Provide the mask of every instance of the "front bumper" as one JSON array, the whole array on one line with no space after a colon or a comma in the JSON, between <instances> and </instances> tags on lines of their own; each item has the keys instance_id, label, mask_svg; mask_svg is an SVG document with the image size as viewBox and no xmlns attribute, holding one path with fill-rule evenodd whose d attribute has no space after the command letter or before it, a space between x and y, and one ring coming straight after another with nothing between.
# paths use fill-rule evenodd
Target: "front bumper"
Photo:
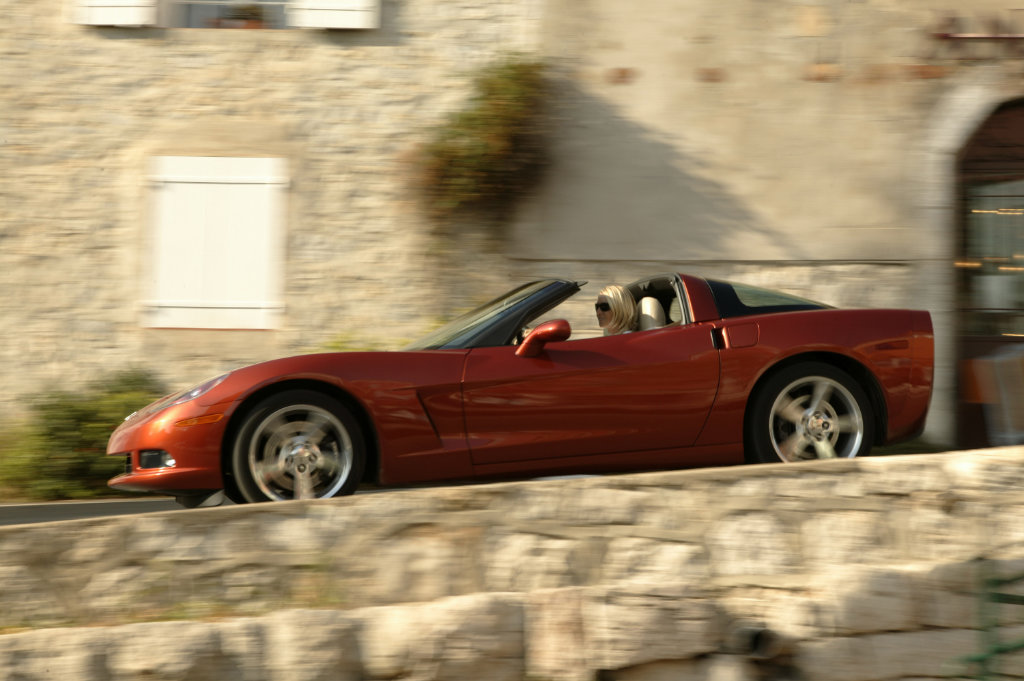
<instances>
[{"instance_id":1,"label":"front bumper","mask_svg":"<svg viewBox=\"0 0 1024 681\"><path fill-rule=\"evenodd\" d=\"M173 495L222 489L221 449L231 404L203 407L194 403L185 403L167 408L152 414L131 417L115 430L108 443L107 455L125 458L125 472L108 481L108 486L121 491L140 492L153 492ZM171 467L141 468L141 452L160 451L167 452L175 461Z\"/></svg>"}]
</instances>

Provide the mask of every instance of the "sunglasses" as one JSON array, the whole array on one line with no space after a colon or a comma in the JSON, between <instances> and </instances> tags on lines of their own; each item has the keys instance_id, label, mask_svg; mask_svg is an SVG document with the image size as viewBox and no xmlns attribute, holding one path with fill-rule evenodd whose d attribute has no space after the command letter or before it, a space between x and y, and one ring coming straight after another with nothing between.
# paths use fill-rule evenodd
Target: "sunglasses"
<instances>
[{"instance_id":1,"label":"sunglasses","mask_svg":"<svg viewBox=\"0 0 1024 681\"><path fill-rule=\"evenodd\" d=\"M595 311L602 311L606 312L610 311L611 307L608 302L596 302L595 305Z\"/></svg>"}]
</instances>

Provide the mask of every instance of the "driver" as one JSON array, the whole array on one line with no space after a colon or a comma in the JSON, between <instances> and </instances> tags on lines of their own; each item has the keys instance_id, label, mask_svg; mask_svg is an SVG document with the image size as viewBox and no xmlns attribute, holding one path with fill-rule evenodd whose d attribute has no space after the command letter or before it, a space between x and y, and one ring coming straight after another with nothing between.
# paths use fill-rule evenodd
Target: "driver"
<instances>
[{"instance_id":1,"label":"driver","mask_svg":"<svg viewBox=\"0 0 1024 681\"><path fill-rule=\"evenodd\" d=\"M604 331L604 335L616 335L636 330L638 322L638 315L635 302L630 292L624 287L620 285L609 285L602 289L595 304L595 309L599 325Z\"/></svg>"}]
</instances>

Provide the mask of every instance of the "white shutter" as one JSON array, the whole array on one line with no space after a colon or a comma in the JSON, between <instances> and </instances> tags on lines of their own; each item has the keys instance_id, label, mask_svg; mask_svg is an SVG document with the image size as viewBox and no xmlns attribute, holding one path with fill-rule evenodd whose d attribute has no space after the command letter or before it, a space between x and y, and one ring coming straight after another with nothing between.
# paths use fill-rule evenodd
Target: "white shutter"
<instances>
[{"instance_id":1,"label":"white shutter","mask_svg":"<svg viewBox=\"0 0 1024 681\"><path fill-rule=\"evenodd\" d=\"M381 0L293 0L287 6L289 25L299 28L328 29L374 29L380 27Z\"/></svg>"},{"instance_id":2,"label":"white shutter","mask_svg":"<svg viewBox=\"0 0 1024 681\"><path fill-rule=\"evenodd\" d=\"M157 20L157 0L77 0L76 12L77 12L76 22L82 24L108 26L148 26L155 25Z\"/></svg>"},{"instance_id":3,"label":"white shutter","mask_svg":"<svg viewBox=\"0 0 1024 681\"><path fill-rule=\"evenodd\" d=\"M185 157L156 157L152 165L154 186L152 248L147 275L150 298L145 304L145 327L275 329L281 308L284 218L287 188L286 160L277 158Z\"/></svg>"}]
</instances>

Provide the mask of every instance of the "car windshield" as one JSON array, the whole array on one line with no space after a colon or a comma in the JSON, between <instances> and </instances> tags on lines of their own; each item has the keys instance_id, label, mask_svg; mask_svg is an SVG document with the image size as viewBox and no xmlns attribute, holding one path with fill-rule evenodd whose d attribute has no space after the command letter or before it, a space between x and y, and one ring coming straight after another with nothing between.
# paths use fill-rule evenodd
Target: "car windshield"
<instances>
[{"instance_id":1,"label":"car windshield","mask_svg":"<svg viewBox=\"0 0 1024 681\"><path fill-rule=\"evenodd\" d=\"M442 348L450 345L459 338L470 336L474 330L487 324L514 306L552 284L551 280L528 283L515 289L462 315L423 338L404 348L406 350L416 350Z\"/></svg>"}]
</instances>

